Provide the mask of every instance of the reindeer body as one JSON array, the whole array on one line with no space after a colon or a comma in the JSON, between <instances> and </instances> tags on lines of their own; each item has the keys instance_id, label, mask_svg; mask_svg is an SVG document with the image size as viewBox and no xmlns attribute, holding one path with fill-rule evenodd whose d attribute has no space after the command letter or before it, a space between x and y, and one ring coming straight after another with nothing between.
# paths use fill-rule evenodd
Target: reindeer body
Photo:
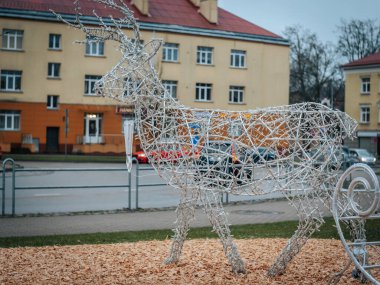
<instances>
[{"instance_id":1,"label":"reindeer body","mask_svg":"<svg viewBox=\"0 0 380 285\"><path fill-rule=\"evenodd\" d=\"M245 272L244 264L232 239L220 196L224 192L249 195L260 195L281 191L296 208L300 218L299 227L269 271L270 276L283 273L288 262L298 253L309 237L323 222L321 204L329 205L340 167L339 153L343 139L352 137L357 123L344 113L332 110L319 104L309 103L242 111L199 109L185 107L175 100L166 96L166 92L152 64L151 59L160 47L160 42L153 40L144 46L140 45L140 37L137 24L127 6L110 0L94 0L124 13L125 19L113 20L114 27L107 26L98 16L101 28L87 28L78 20L75 24L69 23L58 16L62 20L73 27L81 29L94 40L115 40L119 42L122 55L120 62L98 82L96 88L100 94L135 106L135 118L141 145L155 169L168 183L181 191L181 200L177 210L177 221L168 263L178 261L190 223L194 216L194 208L199 201L204 208L214 229L219 235L226 255L234 272ZM126 25L134 30L133 41L124 35L121 28ZM210 163L212 155L220 159ZM270 160L265 157L270 153L274 156ZM210 147L218 141L220 147Z\"/></svg>"}]
</instances>

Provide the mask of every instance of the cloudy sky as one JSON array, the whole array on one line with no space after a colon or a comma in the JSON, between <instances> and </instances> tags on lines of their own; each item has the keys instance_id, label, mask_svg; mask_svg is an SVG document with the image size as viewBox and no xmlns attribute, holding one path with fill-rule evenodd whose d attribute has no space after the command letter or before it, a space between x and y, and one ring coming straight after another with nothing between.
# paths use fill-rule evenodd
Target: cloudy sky
<instances>
[{"instance_id":1,"label":"cloudy sky","mask_svg":"<svg viewBox=\"0 0 380 285\"><path fill-rule=\"evenodd\" d=\"M325 42L329 41L336 42L336 26L340 24L340 19L344 19L348 20L355 19L377 19L380 23L380 0L218 0L219 7L227 10L249 21L275 33L281 35L287 26L300 25L309 30L317 34L319 39Z\"/></svg>"}]
</instances>

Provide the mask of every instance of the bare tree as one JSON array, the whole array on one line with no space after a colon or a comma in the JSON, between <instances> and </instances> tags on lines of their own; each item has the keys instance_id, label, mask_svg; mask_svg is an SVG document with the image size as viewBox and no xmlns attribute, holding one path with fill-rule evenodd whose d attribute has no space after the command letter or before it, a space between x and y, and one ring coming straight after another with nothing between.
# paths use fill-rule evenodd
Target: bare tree
<instances>
[{"instance_id":1,"label":"bare tree","mask_svg":"<svg viewBox=\"0 0 380 285\"><path fill-rule=\"evenodd\" d=\"M290 103L307 102L320 102L323 97L327 97L330 94L331 82L339 80L337 76L338 75L334 47L330 44L325 44L320 42L316 34L304 29L299 26L287 27L284 33L285 37L289 40L291 49L290 64Z\"/></svg>"},{"instance_id":2,"label":"bare tree","mask_svg":"<svg viewBox=\"0 0 380 285\"><path fill-rule=\"evenodd\" d=\"M370 19L366 20L357 20L355 19L348 21L341 19L341 25L337 26L339 38L338 39L337 52L342 56L349 62L362 58L370 54L380 51L380 26L377 22L377 20Z\"/></svg>"}]
</instances>

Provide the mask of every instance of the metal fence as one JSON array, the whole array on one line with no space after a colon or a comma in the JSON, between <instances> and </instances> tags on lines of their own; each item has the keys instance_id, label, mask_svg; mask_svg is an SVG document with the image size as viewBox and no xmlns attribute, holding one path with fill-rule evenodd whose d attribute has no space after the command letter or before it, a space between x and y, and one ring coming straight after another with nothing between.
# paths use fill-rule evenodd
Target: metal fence
<instances>
[{"instance_id":1,"label":"metal fence","mask_svg":"<svg viewBox=\"0 0 380 285\"><path fill-rule=\"evenodd\" d=\"M82 189L86 188L90 189L105 188L124 188L128 189L128 209L132 209L132 177L130 172L128 172L126 182L122 184L112 184L90 185L70 185L69 183L65 183L65 185L45 185L45 181L41 181L41 185L18 186L17 181L18 177L17 174L23 172L34 173L44 171L65 172L69 173L70 172L127 172L126 168L50 168L38 168L34 169L30 168L17 168L14 159L8 158L3 161L1 170L2 174L1 201L2 199L1 208L1 212L2 216L6 215L5 206L5 202L8 197L6 195L7 193L11 195L11 215L15 217L16 211L16 191L23 190L34 190L38 189L40 190L63 189ZM10 173L11 178L8 189L6 189L6 173ZM136 197L136 208L138 208L138 200Z\"/></svg>"},{"instance_id":2,"label":"metal fence","mask_svg":"<svg viewBox=\"0 0 380 285\"><path fill-rule=\"evenodd\" d=\"M137 160L134 157L133 161L135 165L136 173L135 177L132 177L132 172L128 172L126 167L112 168L99 167L83 168L26 168L18 167L15 161L10 158L8 158L3 161L0 173L2 173L1 194L1 215L4 216L8 215L15 216L18 197L17 199L17 191L39 190L48 191L56 189L87 189L92 190L96 189L123 188L127 189L126 208L131 210L140 208L139 196L142 189L145 188L161 186L165 186L170 187L165 183L145 183L145 181L150 181L152 179L147 179L141 182L141 177L144 177L144 172L154 171L154 168L150 166L141 167ZM77 185L70 183L70 174L64 184L65 185L46 185L46 181L42 180L34 184L25 186L19 185L20 175L22 173L27 173L31 175L37 175L38 172L50 172L59 173L63 172L67 173L78 172L98 172L100 177L104 172L127 172L125 182L118 184ZM222 202L227 203L230 201L227 193L222 198ZM133 204L132 191L135 191L134 200L134 207ZM11 207L11 211L6 212L6 206ZM105 179L101 182L104 182L108 179ZM5 182L7 178L8 183Z\"/></svg>"}]
</instances>

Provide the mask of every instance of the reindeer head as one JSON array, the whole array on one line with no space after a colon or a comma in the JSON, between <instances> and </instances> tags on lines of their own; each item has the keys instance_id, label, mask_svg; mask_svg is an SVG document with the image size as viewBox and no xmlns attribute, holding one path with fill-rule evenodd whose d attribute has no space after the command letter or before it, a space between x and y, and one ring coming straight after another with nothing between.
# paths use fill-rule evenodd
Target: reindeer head
<instances>
[{"instance_id":1,"label":"reindeer head","mask_svg":"<svg viewBox=\"0 0 380 285\"><path fill-rule=\"evenodd\" d=\"M145 96L160 95L164 93L165 89L160 81L151 61L152 57L156 54L161 45L161 40L154 39L144 45L141 42L141 36L137 22L132 13L123 0L87 0L97 3L103 4L119 13L123 14L124 18L115 19L111 14L106 22L101 16L100 18L94 9L93 13L99 24L97 27L84 25L81 19L79 0L75 0L76 10L76 21L73 23L67 21L53 11L57 18L72 27L83 31L86 35L86 39L81 41L76 42L84 44L91 42L103 42L108 40L112 40L118 42L121 55L119 62L95 84L95 89L98 94L107 97L129 104L133 104L140 96L145 97ZM123 28L132 30L132 36L128 37L123 31Z\"/></svg>"}]
</instances>

